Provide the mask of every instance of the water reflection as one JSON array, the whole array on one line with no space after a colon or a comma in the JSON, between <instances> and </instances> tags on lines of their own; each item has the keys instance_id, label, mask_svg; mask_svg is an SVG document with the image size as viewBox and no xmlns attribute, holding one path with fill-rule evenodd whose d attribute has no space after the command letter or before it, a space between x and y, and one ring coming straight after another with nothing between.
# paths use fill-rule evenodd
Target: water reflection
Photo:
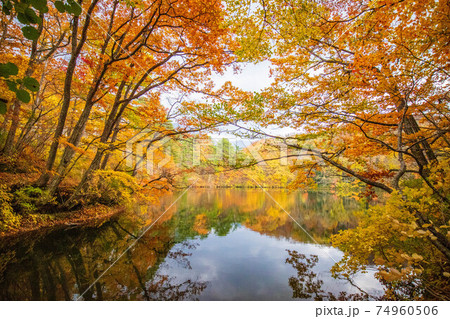
<instances>
[{"instance_id":1,"label":"water reflection","mask_svg":"<svg viewBox=\"0 0 450 319\"><path fill-rule=\"evenodd\" d=\"M341 292L352 294L359 293L354 287L345 282L331 278L329 271L335 259L339 259L342 253L327 246L331 234L356 224L356 220L350 212L358 208L357 202L324 193L272 191L270 195L322 245L315 244L287 214L262 191L254 190L190 190L171 208L172 198L163 199L160 206L137 206L135 211L120 216L95 228L74 229L41 233L15 239L1 240L0 245L0 300L75 300L85 291L83 300L278 300L331 298L330 293L338 299ZM142 238L113 265L122 252L152 223L155 223ZM369 285L368 289L379 290L372 277L367 276L363 281ZM86 289L110 266L106 273L91 289ZM319 257L302 257L308 253Z\"/></svg>"},{"instance_id":2,"label":"water reflection","mask_svg":"<svg viewBox=\"0 0 450 319\"><path fill-rule=\"evenodd\" d=\"M330 300L334 301L339 300L370 300L370 296L364 292L348 294L346 291L340 291L338 295L335 294L329 291L327 292L322 288L324 281L317 278L317 274L313 270L319 260L318 255L311 255L307 256L296 251L287 250L290 257L286 259L286 263L290 264L296 270L297 274L289 278L289 285L292 289L293 293L292 297L302 299L312 299L317 301Z\"/></svg>"}]
</instances>

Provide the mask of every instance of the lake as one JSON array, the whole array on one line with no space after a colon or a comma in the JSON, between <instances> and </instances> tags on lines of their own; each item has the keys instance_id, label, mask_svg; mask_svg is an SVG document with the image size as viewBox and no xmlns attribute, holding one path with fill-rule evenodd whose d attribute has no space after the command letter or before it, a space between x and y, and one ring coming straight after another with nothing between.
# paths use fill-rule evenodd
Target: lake
<instances>
[{"instance_id":1,"label":"lake","mask_svg":"<svg viewBox=\"0 0 450 319\"><path fill-rule=\"evenodd\" d=\"M160 199L159 205L139 205L99 226L40 232L0 241L0 300L274 300L303 300L349 298L366 293L375 296L382 294L382 287L375 277L373 267L349 280L333 278L329 270L343 255L341 251L330 246L330 236L340 230L356 226L357 220L353 214L361 205L351 198L342 198L327 192L248 189L192 189Z\"/></svg>"}]
</instances>

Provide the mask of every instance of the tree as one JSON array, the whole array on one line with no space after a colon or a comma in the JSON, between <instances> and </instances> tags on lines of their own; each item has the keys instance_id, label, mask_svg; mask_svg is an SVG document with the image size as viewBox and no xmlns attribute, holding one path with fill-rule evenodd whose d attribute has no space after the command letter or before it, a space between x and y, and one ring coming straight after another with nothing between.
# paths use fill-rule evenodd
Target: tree
<instances>
[{"instance_id":1,"label":"tree","mask_svg":"<svg viewBox=\"0 0 450 319\"><path fill-rule=\"evenodd\" d=\"M447 265L450 258L450 242L445 228L450 219L448 193L444 186L448 177L444 164L448 159L449 142L448 137L449 76L448 23L449 4L445 1L335 1L317 3L312 1L295 0L281 1L259 1L248 11L248 3L230 2L230 9L237 14L232 22L241 38L240 59L247 61L258 61L271 58L276 83L262 94L263 98L248 107L264 109L264 117L250 119L263 127L275 124L302 131L287 142L291 148L303 149L306 140L321 137L322 142L308 152L316 158L307 169L311 171L318 167L317 162L322 161L372 187L378 188L389 194L399 194L403 201L397 207L417 223L417 231L429 234L420 241L429 248L436 264ZM417 197L410 197L411 188L419 192L429 204L416 206ZM342 239L337 241L349 256L358 252L342 244ZM438 210L442 212L439 218L432 212ZM447 281L441 280L440 285L445 286ZM413 179L418 187L411 187Z\"/></svg>"},{"instance_id":2,"label":"tree","mask_svg":"<svg viewBox=\"0 0 450 319\"><path fill-rule=\"evenodd\" d=\"M69 166L79 144L92 110L95 106L100 105L112 94L115 98L111 109L107 110L106 123L100 138L100 143L106 143L111 136L113 128L119 126L124 112L134 101L150 92L163 87L175 89L190 90L202 85L198 80L206 76L210 69L220 70L224 64L231 61L227 52L227 31L221 27L221 2L215 2L213 6L208 6L204 3L195 3L195 10L188 9L193 3L173 3L164 1L144 2L140 5L126 5L116 1L112 7L98 7L95 0L89 5L80 39L76 47L72 41L72 57L69 64L66 80L64 100L53 142L47 162L47 171L40 177L39 185L45 185L49 178L49 172L56 157L56 152L64 125L70 99L71 70L80 52L85 65L77 67L81 75L87 71L92 74L87 83L84 107L72 130L55 173L49 183L49 195L53 194L66 175ZM98 152L83 179L82 184L86 182L91 172L99 168L105 149L99 148ZM107 32L96 43L81 51L87 35L101 34ZM76 39L77 29L74 20L72 39ZM110 19L96 19L104 14L108 15ZM91 16L95 21L95 25L88 23ZM98 57L93 61L92 56Z\"/></svg>"},{"instance_id":3,"label":"tree","mask_svg":"<svg viewBox=\"0 0 450 319\"><path fill-rule=\"evenodd\" d=\"M19 61L20 71L15 63L9 62L0 65L0 74L10 91L15 93L15 97L10 98L13 106L4 122L5 126L8 116L12 119L2 152L7 155L14 153L16 133L19 127L21 108L22 103L28 103L32 100L29 92L39 95L39 81L32 77L38 66L48 62L59 48L64 45L66 32L62 27L57 12L68 12L77 17L80 13L78 4L72 0L65 6L58 8L58 4L49 9L46 0L18 1L14 0L2 1L2 17L3 21L17 17L17 21L13 20L8 23L4 23L1 41L5 49L14 47L20 50L12 53L6 49L3 53L5 60L11 59ZM0 102L0 114L6 114L6 100ZM10 78L19 75L24 78ZM26 40L20 38L19 32ZM20 29L20 24L26 25ZM27 40L32 40L29 45Z\"/></svg>"},{"instance_id":4,"label":"tree","mask_svg":"<svg viewBox=\"0 0 450 319\"><path fill-rule=\"evenodd\" d=\"M98 2L99 1L94 0L88 7L81 30L80 39L78 39L79 19L80 14L74 16L71 22L72 31L71 34L71 48L69 61L67 65L65 79L64 77L63 99L57 125L53 136L53 140L49 152L45 170L41 175L37 183L38 185L43 186L47 184L50 178L49 172L52 170L56 157L59 144L59 139L61 138L64 128L71 100L72 91L72 83L77 61L82 49L86 42L87 34L91 21L91 16ZM81 1L77 3L72 2L81 9L82 2Z\"/></svg>"}]
</instances>

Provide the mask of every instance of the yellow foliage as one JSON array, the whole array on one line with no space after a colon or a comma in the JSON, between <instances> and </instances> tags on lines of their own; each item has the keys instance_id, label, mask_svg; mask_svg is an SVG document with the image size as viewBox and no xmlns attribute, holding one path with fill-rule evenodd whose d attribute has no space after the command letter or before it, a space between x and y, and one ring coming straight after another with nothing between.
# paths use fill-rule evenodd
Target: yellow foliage
<instances>
[{"instance_id":1,"label":"yellow foliage","mask_svg":"<svg viewBox=\"0 0 450 319\"><path fill-rule=\"evenodd\" d=\"M8 192L4 185L0 185L0 233L11 230L17 228L20 224L20 217L14 214L11 204L12 196Z\"/></svg>"},{"instance_id":2,"label":"yellow foliage","mask_svg":"<svg viewBox=\"0 0 450 319\"><path fill-rule=\"evenodd\" d=\"M124 172L105 170L96 171L90 183L90 186L88 191L88 195L98 199L103 202L109 204L132 205L137 197L133 195L139 195L141 187L139 186L134 178L128 174Z\"/></svg>"},{"instance_id":3,"label":"yellow foliage","mask_svg":"<svg viewBox=\"0 0 450 319\"><path fill-rule=\"evenodd\" d=\"M207 216L204 214L200 214L195 217L194 228L194 230L201 235L205 235L209 233L209 231L207 227Z\"/></svg>"},{"instance_id":4,"label":"yellow foliage","mask_svg":"<svg viewBox=\"0 0 450 319\"><path fill-rule=\"evenodd\" d=\"M398 299L420 298L427 289L432 286L433 290L445 295L449 293L450 280L442 275L442 268L449 272L450 267L444 255L433 246L432 241L437 239L430 231L431 227L439 222L439 212L442 212L442 205L430 194L426 186L414 189L404 187L403 197L396 191L389 197L385 204L379 204L359 213L360 217L360 222L357 228L342 231L332 237L332 244L344 251L344 258L334 266L332 270L335 276L339 274L348 277L359 271L364 271L371 260L378 268L377 276L387 285L389 298ZM430 222L419 227L414 212L414 208L429 218ZM417 288L408 290L408 294L402 290L403 295L397 291L403 285L409 285ZM434 229L439 230L438 224Z\"/></svg>"}]
</instances>

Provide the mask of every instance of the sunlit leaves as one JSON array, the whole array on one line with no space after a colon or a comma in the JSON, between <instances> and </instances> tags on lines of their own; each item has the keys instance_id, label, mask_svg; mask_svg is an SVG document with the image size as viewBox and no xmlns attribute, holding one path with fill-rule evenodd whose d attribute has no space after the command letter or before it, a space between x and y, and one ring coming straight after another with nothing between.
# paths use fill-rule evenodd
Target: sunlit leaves
<instances>
[{"instance_id":1,"label":"sunlit leaves","mask_svg":"<svg viewBox=\"0 0 450 319\"><path fill-rule=\"evenodd\" d=\"M443 220L443 213L448 209L438 201L429 188L423 184L419 186L403 187L403 195L395 193L383 204L375 205L368 210L360 214L360 222L358 227L340 232L332 238L333 244L345 252L344 258L332 269L337 273L349 275L366 267L368 258L372 258L379 269L378 277L385 281L392 292L397 294L404 283L410 283L417 277L422 278L423 286L429 286L436 290L441 290L444 295L450 280L441 274L448 270L448 265L444 256L438 252L432 243L437 240L436 232L440 233L445 236L450 223ZM430 179L439 191L448 194L449 190L448 181L450 177L447 158L431 171ZM429 223L424 223L417 219L414 213L420 211L429 219ZM408 298L419 297L416 289L401 290L401 292L409 294ZM394 298L400 297L394 294Z\"/></svg>"},{"instance_id":2,"label":"sunlit leaves","mask_svg":"<svg viewBox=\"0 0 450 319\"><path fill-rule=\"evenodd\" d=\"M432 280L439 288L446 285L441 279L444 260L448 260L450 243L442 226L447 226L449 219L448 190L443 187L450 173L441 167L436 177L436 168L449 159L448 140L435 132L448 130L449 56L447 30L449 5L448 1L421 0L401 1L351 1L343 0L320 2L297 0L267 0L263 1L228 1L227 6L235 15L229 20L237 32L241 46L237 54L246 61L260 61L271 58L274 85L264 91L264 117L252 117L262 128L271 125L285 126L309 134L324 134L326 140L322 145L321 154L330 154L336 162L330 164L372 186L391 185L402 193L384 205L366 211L359 229L340 233L336 238L336 245L347 253L342 272L364 268L368 259L379 253L380 280L411 283L417 274ZM415 218L433 220L413 229L410 224ZM361 195L372 200L376 195L371 188ZM300 176L311 175L311 171L299 165ZM424 266L419 256L434 262ZM427 246L427 258L422 251L422 246ZM247 104L248 109L262 106ZM410 256L406 268L405 256ZM397 173L405 166L405 172ZM425 159L422 152L428 152Z\"/></svg>"}]
</instances>

